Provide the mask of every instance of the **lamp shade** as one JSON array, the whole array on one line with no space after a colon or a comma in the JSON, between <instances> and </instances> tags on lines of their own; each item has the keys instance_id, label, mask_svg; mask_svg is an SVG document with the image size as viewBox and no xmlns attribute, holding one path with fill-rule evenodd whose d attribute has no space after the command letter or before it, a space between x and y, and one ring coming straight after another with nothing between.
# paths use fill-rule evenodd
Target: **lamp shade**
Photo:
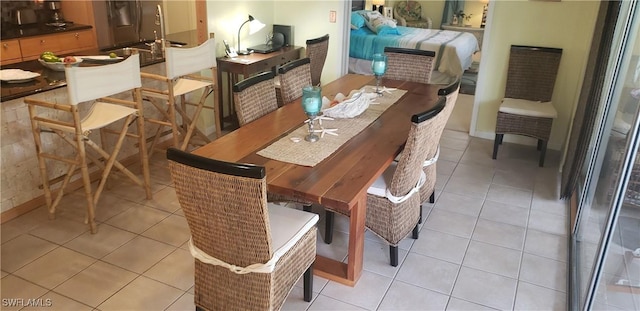
<instances>
[{"instance_id":1,"label":"lamp shade","mask_svg":"<svg viewBox=\"0 0 640 311\"><path fill-rule=\"evenodd\" d=\"M254 16L249 15L247 20L241 24L241 25L238 31L238 38L237 42L238 46L238 50L237 53L241 55L245 55L250 53L249 51L240 49L240 37L241 31L244 25L248 23L249 23L249 34L251 35L255 33L265 27L265 24L262 23L258 20L253 17Z\"/></svg>"},{"instance_id":2,"label":"lamp shade","mask_svg":"<svg viewBox=\"0 0 640 311\"><path fill-rule=\"evenodd\" d=\"M265 24L254 18L249 24L249 33L250 35L254 34L260 30L265 27Z\"/></svg>"},{"instance_id":3,"label":"lamp shade","mask_svg":"<svg viewBox=\"0 0 640 311\"><path fill-rule=\"evenodd\" d=\"M385 0L372 0L372 4L375 5L383 5L385 4Z\"/></svg>"}]
</instances>

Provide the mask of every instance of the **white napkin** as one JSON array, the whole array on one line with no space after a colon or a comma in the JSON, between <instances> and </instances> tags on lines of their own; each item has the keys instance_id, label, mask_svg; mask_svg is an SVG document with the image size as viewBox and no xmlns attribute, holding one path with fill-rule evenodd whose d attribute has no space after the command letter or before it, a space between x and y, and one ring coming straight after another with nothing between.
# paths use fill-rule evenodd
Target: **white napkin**
<instances>
[{"instance_id":1,"label":"white napkin","mask_svg":"<svg viewBox=\"0 0 640 311\"><path fill-rule=\"evenodd\" d=\"M368 93L363 89L359 90L350 91L350 96L346 100L344 94L338 93L335 98L339 103L331 108L330 105L331 101L327 98L323 96L323 115L326 116L336 118L352 118L357 116L366 110L373 100L377 95L372 93Z\"/></svg>"}]
</instances>

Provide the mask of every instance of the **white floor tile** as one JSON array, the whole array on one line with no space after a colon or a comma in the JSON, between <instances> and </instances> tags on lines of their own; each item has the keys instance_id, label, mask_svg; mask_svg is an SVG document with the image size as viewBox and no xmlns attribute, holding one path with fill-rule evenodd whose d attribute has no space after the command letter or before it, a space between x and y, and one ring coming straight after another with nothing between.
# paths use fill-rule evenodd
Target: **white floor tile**
<instances>
[{"instance_id":1,"label":"white floor tile","mask_svg":"<svg viewBox=\"0 0 640 311\"><path fill-rule=\"evenodd\" d=\"M447 295L431 291L426 289L396 280L391 285L382 302L377 310L445 310L449 296Z\"/></svg>"},{"instance_id":2,"label":"white floor tile","mask_svg":"<svg viewBox=\"0 0 640 311\"><path fill-rule=\"evenodd\" d=\"M397 280L447 295L450 294L459 271L460 265L422 255L414 253L410 253L405 260L395 280Z\"/></svg>"},{"instance_id":3,"label":"white floor tile","mask_svg":"<svg viewBox=\"0 0 640 311\"><path fill-rule=\"evenodd\" d=\"M465 267L462 267L453 291L452 296L464 300L497 309L506 310L512 309L515 297L517 280L491 273Z\"/></svg>"},{"instance_id":4,"label":"white floor tile","mask_svg":"<svg viewBox=\"0 0 640 311\"><path fill-rule=\"evenodd\" d=\"M466 254L462 265L468 267L483 271L501 275L509 278L518 279L518 274L522 252L515 250L493 245L475 241L472 240Z\"/></svg>"},{"instance_id":5,"label":"white floor tile","mask_svg":"<svg viewBox=\"0 0 640 311\"><path fill-rule=\"evenodd\" d=\"M351 287L333 282L331 282L322 290L321 294L328 297L350 304L369 310L374 310L382 300L391 283L392 279L367 271L363 271L359 281L354 287Z\"/></svg>"},{"instance_id":6,"label":"white floor tile","mask_svg":"<svg viewBox=\"0 0 640 311\"><path fill-rule=\"evenodd\" d=\"M552 289L563 292L566 292L567 276L568 278L566 263L530 254L524 253L522 260L521 270L519 279L522 281Z\"/></svg>"}]
</instances>

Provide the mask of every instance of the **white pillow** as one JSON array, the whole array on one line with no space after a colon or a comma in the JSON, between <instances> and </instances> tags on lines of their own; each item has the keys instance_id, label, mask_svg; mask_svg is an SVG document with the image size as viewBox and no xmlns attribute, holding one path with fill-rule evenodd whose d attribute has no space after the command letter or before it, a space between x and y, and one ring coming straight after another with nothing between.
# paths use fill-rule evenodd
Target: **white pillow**
<instances>
[{"instance_id":1,"label":"white pillow","mask_svg":"<svg viewBox=\"0 0 640 311\"><path fill-rule=\"evenodd\" d=\"M380 13L376 11L371 11L364 15L366 24L369 29L378 34L394 34L398 35L399 33L397 30L396 22L393 20L385 17Z\"/></svg>"}]
</instances>

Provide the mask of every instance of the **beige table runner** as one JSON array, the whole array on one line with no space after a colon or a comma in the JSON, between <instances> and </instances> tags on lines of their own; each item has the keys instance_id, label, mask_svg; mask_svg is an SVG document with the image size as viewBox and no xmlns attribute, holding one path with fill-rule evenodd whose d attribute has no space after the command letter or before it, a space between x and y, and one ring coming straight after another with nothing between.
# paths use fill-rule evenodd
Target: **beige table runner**
<instances>
[{"instance_id":1,"label":"beige table runner","mask_svg":"<svg viewBox=\"0 0 640 311\"><path fill-rule=\"evenodd\" d=\"M322 120L322 126L326 129L339 129L335 132L339 135L337 136L326 134L316 142L307 142L304 138L308 133L308 125L305 124L257 153L259 155L276 160L306 166L314 166L336 151L341 146L353 137L363 130L406 93L406 90L398 90L385 92L384 96L376 98L363 113L354 118L346 119ZM375 87L366 87L366 92L373 92ZM318 121L315 122L314 129L319 129ZM316 133L319 137L322 133ZM293 138L299 142L294 142Z\"/></svg>"}]
</instances>

